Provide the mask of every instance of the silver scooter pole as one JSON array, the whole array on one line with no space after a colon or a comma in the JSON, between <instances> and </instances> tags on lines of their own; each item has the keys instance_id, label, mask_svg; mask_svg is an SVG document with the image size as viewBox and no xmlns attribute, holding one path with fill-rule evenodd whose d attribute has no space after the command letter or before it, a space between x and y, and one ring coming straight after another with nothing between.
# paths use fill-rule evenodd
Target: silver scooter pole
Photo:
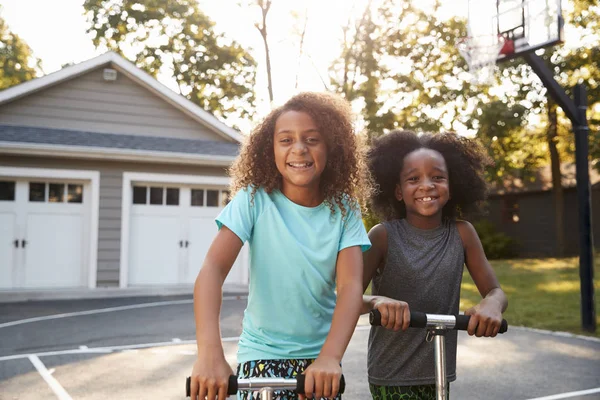
<instances>
[{"instance_id":1,"label":"silver scooter pole","mask_svg":"<svg viewBox=\"0 0 600 400\"><path fill-rule=\"evenodd\" d=\"M434 341L434 351L436 386L436 400L448 400L448 391L446 367L446 358L445 335L448 330L467 330L470 318L470 315L452 315L430 314L415 311L411 311L411 316L410 327L427 329L426 342ZM381 326L381 315L379 310L375 309L370 312L370 324L374 326ZM503 320L500 328L499 333L505 333L508 328L507 320Z\"/></svg>"}]
</instances>

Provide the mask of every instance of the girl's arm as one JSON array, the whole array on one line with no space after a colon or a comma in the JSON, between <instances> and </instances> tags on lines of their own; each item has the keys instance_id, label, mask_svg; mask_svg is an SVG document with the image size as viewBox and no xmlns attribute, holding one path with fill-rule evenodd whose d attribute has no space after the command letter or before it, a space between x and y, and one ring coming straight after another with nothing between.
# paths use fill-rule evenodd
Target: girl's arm
<instances>
[{"instance_id":1,"label":"girl's arm","mask_svg":"<svg viewBox=\"0 0 600 400\"><path fill-rule=\"evenodd\" d=\"M363 271L361 250L360 246L352 246L339 251L336 265L337 299L330 331L317 359L305 372L306 378L305 389L307 393L314 393L315 398L325 397L330 398L335 397L339 390L339 382L341 375L341 360L353 333L359 317L361 307L362 285L362 275Z\"/></svg>"},{"instance_id":2,"label":"girl's arm","mask_svg":"<svg viewBox=\"0 0 600 400\"><path fill-rule=\"evenodd\" d=\"M361 314L369 313L372 309L378 309L381 314L381 324L383 327L397 331L401 329L404 330L408 329L410 321L410 314L409 307L407 303L382 296L363 295L363 300ZM367 289L378 268L382 268L385 264L388 248L387 231L383 224L378 224L371 229L368 234L372 245L370 249L363 254L364 271L363 276L363 292Z\"/></svg>"},{"instance_id":3,"label":"girl's arm","mask_svg":"<svg viewBox=\"0 0 600 400\"><path fill-rule=\"evenodd\" d=\"M207 398L223 400L227 398L228 377L234 373L225 358L221 338L219 319L222 297L222 285L242 247L243 243L231 230L224 226L218 232L209 249L195 283L194 290L194 307L198 356L192 372L191 387L191 398L196 399L196 394L200 400Z\"/></svg>"},{"instance_id":4,"label":"girl's arm","mask_svg":"<svg viewBox=\"0 0 600 400\"><path fill-rule=\"evenodd\" d=\"M498 332L502 319L502 313L506 310L508 303L507 297L501 288L496 276L485 254L479 237L474 227L468 221L457 221L457 227L463 243L465 254L465 262L468 270L482 297L482 301L474 307L464 312L471 317L467 330L470 335L495 337Z\"/></svg>"}]
</instances>

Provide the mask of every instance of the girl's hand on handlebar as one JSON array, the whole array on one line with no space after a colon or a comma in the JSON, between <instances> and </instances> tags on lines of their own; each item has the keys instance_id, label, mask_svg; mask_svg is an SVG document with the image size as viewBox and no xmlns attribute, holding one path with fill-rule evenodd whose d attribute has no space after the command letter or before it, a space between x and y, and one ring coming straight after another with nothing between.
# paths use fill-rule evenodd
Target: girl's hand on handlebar
<instances>
[{"instance_id":1,"label":"girl's hand on handlebar","mask_svg":"<svg viewBox=\"0 0 600 400\"><path fill-rule=\"evenodd\" d=\"M398 331L401 329L403 332L409 328L410 320L410 312L409 305L405 302L381 296L378 296L373 303L373 309L377 309L381 315L381 326L391 330Z\"/></svg>"},{"instance_id":2,"label":"girl's hand on handlebar","mask_svg":"<svg viewBox=\"0 0 600 400\"><path fill-rule=\"evenodd\" d=\"M334 398L338 395L340 382L342 371L339 360L330 357L320 356L304 371L305 379L305 395L299 396L300 400L307 398L313 398L313 393L315 399L319 399L323 397L328 398Z\"/></svg>"},{"instance_id":3,"label":"girl's hand on handlebar","mask_svg":"<svg viewBox=\"0 0 600 400\"><path fill-rule=\"evenodd\" d=\"M226 400L227 397L228 381L233 372L223 355L215 355L203 356L199 354L192 371L190 386L190 396L192 400L201 399L216 400Z\"/></svg>"},{"instance_id":4,"label":"girl's hand on handlebar","mask_svg":"<svg viewBox=\"0 0 600 400\"><path fill-rule=\"evenodd\" d=\"M494 337L498 334L502 321L501 305L493 299L489 299L484 298L479 304L465 311L465 314L471 316L467 329L468 334L472 336L474 335L478 337Z\"/></svg>"}]
</instances>

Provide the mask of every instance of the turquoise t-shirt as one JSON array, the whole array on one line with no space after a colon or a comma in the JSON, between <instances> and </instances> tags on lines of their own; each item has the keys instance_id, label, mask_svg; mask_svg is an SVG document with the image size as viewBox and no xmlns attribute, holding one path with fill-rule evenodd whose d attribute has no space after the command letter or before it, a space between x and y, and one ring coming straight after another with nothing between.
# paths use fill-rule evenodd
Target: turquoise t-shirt
<instances>
[{"instance_id":1,"label":"turquoise t-shirt","mask_svg":"<svg viewBox=\"0 0 600 400\"><path fill-rule=\"evenodd\" d=\"M294 203L277 190L269 194L260 187L256 192L252 203L250 197L251 189L247 188L238 192L216 219L219 230L224 224L244 242L248 241L250 248L250 282L248 302L243 321L243 331L239 339L238 363L262 359L296 359L317 357L329 331L336 301L335 286L335 271L338 252L347 247L360 246L364 252L371 246L359 212L349 210L344 221L339 208L332 214L328 204L324 203L316 207L305 207Z\"/></svg>"}]
</instances>

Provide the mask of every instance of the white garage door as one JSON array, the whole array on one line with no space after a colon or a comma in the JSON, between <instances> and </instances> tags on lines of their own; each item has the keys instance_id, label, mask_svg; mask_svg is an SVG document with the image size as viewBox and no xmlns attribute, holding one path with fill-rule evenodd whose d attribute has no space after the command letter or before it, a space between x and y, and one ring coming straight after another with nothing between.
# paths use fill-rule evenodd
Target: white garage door
<instances>
[{"instance_id":1,"label":"white garage door","mask_svg":"<svg viewBox=\"0 0 600 400\"><path fill-rule=\"evenodd\" d=\"M86 287L87 278L85 262L88 221L86 210L89 203L88 185L84 182L78 181L33 179L35 180L0 178L0 289L23 288L39 288Z\"/></svg>"},{"instance_id":2,"label":"white garage door","mask_svg":"<svg viewBox=\"0 0 600 400\"><path fill-rule=\"evenodd\" d=\"M202 265L205 256L217 230L214 220L225 204L227 192L216 187L185 186L170 184L152 184L134 183L131 189L130 228L128 274L129 285L160 285L193 284ZM227 278L226 283L244 284L244 272L247 250L243 249Z\"/></svg>"}]
</instances>

